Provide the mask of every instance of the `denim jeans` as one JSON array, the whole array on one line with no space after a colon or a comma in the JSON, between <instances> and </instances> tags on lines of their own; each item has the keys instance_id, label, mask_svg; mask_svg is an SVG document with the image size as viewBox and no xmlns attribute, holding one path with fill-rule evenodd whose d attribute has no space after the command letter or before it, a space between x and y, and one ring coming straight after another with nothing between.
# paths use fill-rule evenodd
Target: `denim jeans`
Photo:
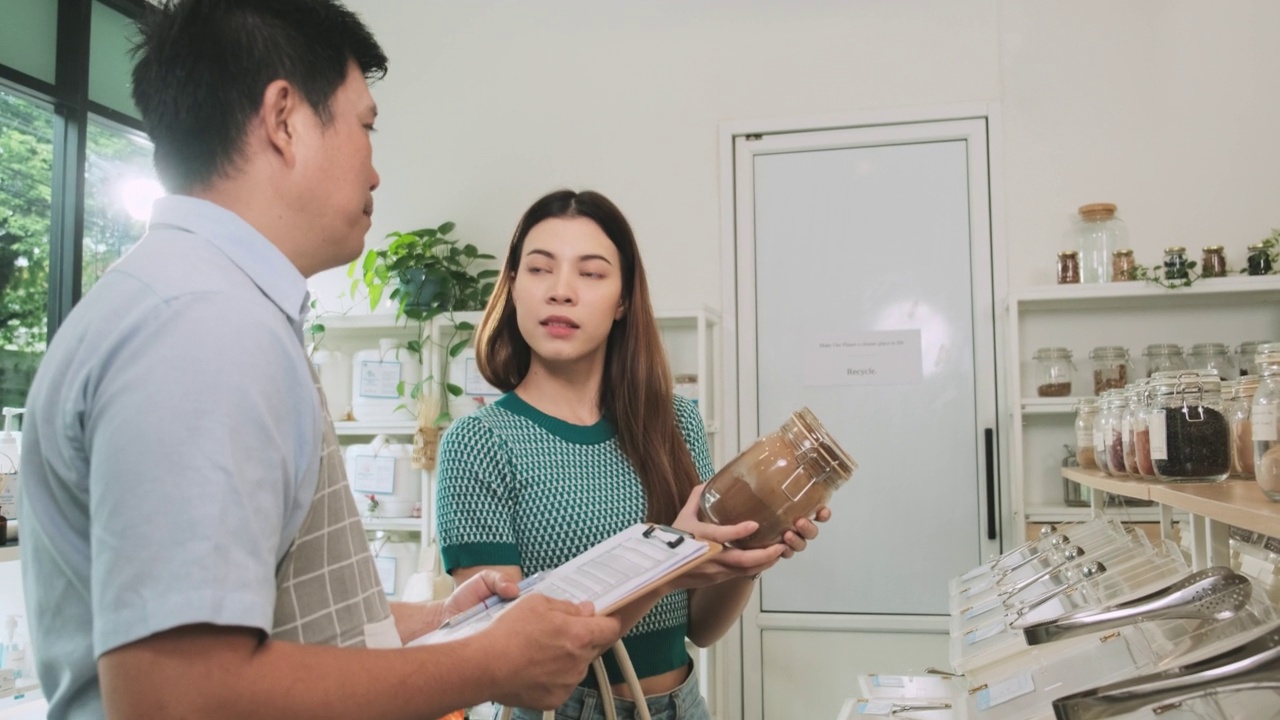
<instances>
[{"instance_id":1,"label":"denim jeans","mask_svg":"<svg viewBox=\"0 0 1280 720\"><path fill-rule=\"evenodd\" d=\"M682 685L667 695L650 696L645 698L652 720L710 720L709 710L699 691L698 673L695 667ZM595 690L578 687L566 702L556 712L556 720L605 720L601 695ZM615 698L615 706L619 720L634 720L638 718L635 703L631 700ZM512 720L542 720L543 712L521 709L515 709ZM493 720L500 718L500 708Z\"/></svg>"}]
</instances>

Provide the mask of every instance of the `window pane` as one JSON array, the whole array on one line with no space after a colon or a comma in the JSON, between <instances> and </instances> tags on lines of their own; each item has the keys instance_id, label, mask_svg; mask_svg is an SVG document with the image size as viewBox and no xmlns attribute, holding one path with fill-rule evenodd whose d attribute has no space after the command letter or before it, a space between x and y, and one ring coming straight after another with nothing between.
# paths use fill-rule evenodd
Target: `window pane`
<instances>
[{"instance_id":1,"label":"window pane","mask_svg":"<svg viewBox=\"0 0 1280 720\"><path fill-rule=\"evenodd\" d=\"M92 9L90 54L89 99L135 118L141 117L132 100L131 93L131 76L133 64L130 51L137 38L135 26L129 18L99 2L95 2Z\"/></svg>"},{"instance_id":2,"label":"window pane","mask_svg":"<svg viewBox=\"0 0 1280 720\"><path fill-rule=\"evenodd\" d=\"M145 231L152 203L162 192L152 165L152 145L146 137L137 132L91 117L87 130L85 202L82 289L86 294L107 269L136 243Z\"/></svg>"},{"instance_id":3,"label":"window pane","mask_svg":"<svg viewBox=\"0 0 1280 720\"><path fill-rule=\"evenodd\" d=\"M53 166L53 115L50 108L0 88L0 405L21 407L25 402L27 390L46 343L49 283L48 274Z\"/></svg>"},{"instance_id":4,"label":"window pane","mask_svg":"<svg viewBox=\"0 0 1280 720\"><path fill-rule=\"evenodd\" d=\"M4 18L0 25L0 63L50 83L54 83L56 64L56 46L57 2L50 0L0 0L0 17Z\"/></svg>"}]
</instances>

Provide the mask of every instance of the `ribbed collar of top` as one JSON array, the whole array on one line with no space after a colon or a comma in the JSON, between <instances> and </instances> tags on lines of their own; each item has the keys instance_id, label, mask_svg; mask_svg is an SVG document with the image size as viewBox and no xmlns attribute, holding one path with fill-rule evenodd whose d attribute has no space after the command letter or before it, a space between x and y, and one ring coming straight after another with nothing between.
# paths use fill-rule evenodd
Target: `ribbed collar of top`
<instances>
[{"instance_id":1,"label":"ribbed collar of top","mask_svg":"<svg viewBox=\"0 0 1280 720\"><path fill-rule=\"evenodd\" d=\"M592 445L605 442L615 437L616 431L610 422L603 417L592 425L576 425L544 413L528 403L513 391L505 394L493 404L516 415L526 418L553 435L567 442L580 445Z\"/></svg>"},{"instance_id":2,"label":"ribbed collar of top","mask_svg":"<svg viewBox=\"0 0 1280 720\"><path fill-rule=\"evenodd\" d=\"M305 277L273 243L237 214L212 202L185 195L168 195L155 200L148 230L165 227L192 233L207 240L228 257L288 317L301 339L302 323L310 300Z\"/></svg>"}]
</instances>

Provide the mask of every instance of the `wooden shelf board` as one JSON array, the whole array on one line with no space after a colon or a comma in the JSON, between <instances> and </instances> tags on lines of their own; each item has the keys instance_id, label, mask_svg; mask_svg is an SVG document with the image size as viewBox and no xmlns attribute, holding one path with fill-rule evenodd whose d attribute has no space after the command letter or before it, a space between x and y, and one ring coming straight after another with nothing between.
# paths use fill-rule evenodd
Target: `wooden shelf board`
<instances>
[{"instance_id":1,"label":"wooden shelf board","mask_svg":"<svg viewBox=\"0 0 1280 720\"><path fill-rule=\"evenodd\" d=\"M1161 487L1166 484L1155 480L1142 480L1112 477L1098 470L1084 470L1076 468L1063 468L1062 475L1066 478L1095 489L1141 500L1152 500L1151 492L1153 488Z\"/></svg>"},{"instance_id":2,"label":"wooden shelf board","mask_svg":"<svg viewBox=\"0 0 1280 720\"><path fill-rule=\"evenodd\" d=\"M1280 502L1269 501L1254 480L1231 480L1219 483L1171 484L1155 488L1152 492L1153 498L1157 501L1194 514L1211 518L1238 527L1272 536L1280 536Z\"/></svg>"}]
</instances>

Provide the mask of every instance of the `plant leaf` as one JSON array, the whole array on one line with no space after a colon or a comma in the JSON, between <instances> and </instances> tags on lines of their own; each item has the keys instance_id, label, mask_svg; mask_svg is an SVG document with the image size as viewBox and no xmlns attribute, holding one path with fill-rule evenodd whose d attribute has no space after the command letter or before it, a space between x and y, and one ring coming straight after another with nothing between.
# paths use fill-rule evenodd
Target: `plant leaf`
<instances>
[{"instance_id":1,"label":"plant leaf","mask_svg":"<svg viewBox=\"0 0 1280 720\"><path fill-rule=\"evenodd\" d=\"M455 229L456 225L453 221L448 221L439 226L438 231L440 235L448 235Z\"/></svg>"},{"instance_id":2,"label":"plant leaf","mask_svg":"<svg viewBox=\"0 0 1280 720\"><path fill-rule=\"evenodd\" d=\"M471 331L475 329L475 326L471 323L467 321L460 321L455 324L456 329L460 331Z\"/></svg>"},{"instance_id":3,"label":"plant leaf","mask_svg":"<svg viewBox=\"0 0 1280 720\"><path fill-rule=\"evenodd\" d=\"M470 342L470 338L469 337L452 345L449 349L448 353L450 358L455 358L466 349Z\"/></svg>"},{"instance_id":4,"label":"plant leaf","mask_svg":"<svg viewBox=\"0 0 1280 720\"><path fill-rule=\"evenodd\" d=\"M451 383L446 383L446 389L449 394L455 397L461 397L464 393L463 389L459 386L455 384Z\"/></svg>"}]
</instances>

